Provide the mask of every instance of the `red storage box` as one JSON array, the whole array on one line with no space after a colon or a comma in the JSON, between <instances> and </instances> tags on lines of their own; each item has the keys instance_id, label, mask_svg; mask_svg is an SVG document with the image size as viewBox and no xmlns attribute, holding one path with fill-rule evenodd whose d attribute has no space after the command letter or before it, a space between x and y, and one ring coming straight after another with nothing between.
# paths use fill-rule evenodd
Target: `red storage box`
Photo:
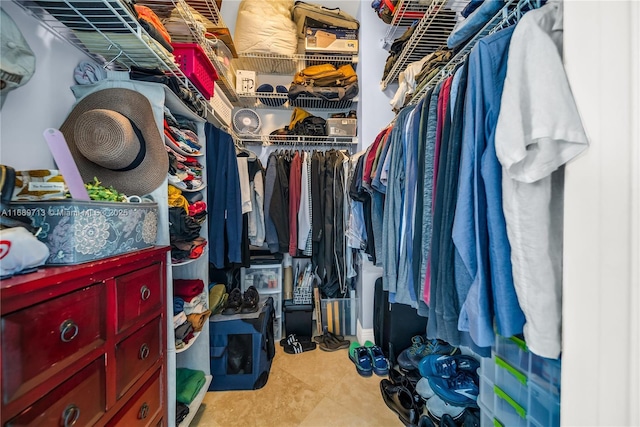
<instances>
[{"instance_id":1,"label":"red storage box","mask_svg":"<svg viewBox=\"0 0 640 427\"><path fill-rule=\"evenodd\" d=\"M175 61L188 79L193 83L206 99L210 99L214 93L214 82L218 79L218 75L213 65L200 45L196 43L171 43L174 50Z\"/></svg>"}]
</instances>

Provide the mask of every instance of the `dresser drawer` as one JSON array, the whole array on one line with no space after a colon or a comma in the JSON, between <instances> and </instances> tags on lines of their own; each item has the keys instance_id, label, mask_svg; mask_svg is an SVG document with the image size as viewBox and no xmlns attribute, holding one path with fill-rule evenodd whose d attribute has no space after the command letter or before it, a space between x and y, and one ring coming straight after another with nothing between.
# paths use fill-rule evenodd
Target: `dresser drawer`
<instances>
[{"instance_id":1,"label":"dresser drawer","mask_svg":"<svg viewBox=\"0 0 640 427\"><path fill-rule=\"evenodd\" d=\"M140 376L158 360L162 354L162 346L161 337L162 327L160 318L156 318L129 337L116 345L116 385L117 397L120 398Z\"/></svg>"},{"instance_id":2,"label":"dresser drawer","mask_svg":"<svg viewBox=\"0 0 640 427\"><path fill-rule=\"evenodd\" d=\"M2 364L3 402L8 403L23 394L54 374L67 367L87 353L103 344L106 338L105 315L105 284L99 283L21 310L14 312L2 317Z\"/></svg>"},{"instance_id":3,"label":"dresser drawer","mask_svg":"<svg viewBox=\"0 0 640 427\"><path fill-rule=\"evenodd\" d=\"M105 412L106 402L105 392L106 388L104 357L100 358L81 370L44 397L9 421L6 425L11 427L24 426L85 426L95 424Z\"/></svg>"},{"instance_id":4,"label":"dresser drawer","mask_svg":"<svg viewBox=\"0 0 640 427\"><path fill-rule=\"evenodd\" d=\"M136 395L118 414L109 425L112 426L133 427L154 425L154 422L162 409L162 383L160 375L162 371L158 370L151 379L147 381Z\"/></svg>"},{"instance_id":5,"label":"dresser drawer","mask_svg":"<svg viewBox=\"0 0 640 427\"><path fill-rule=\"evenodd\" d=\"M162 302L162 273L161 264L158 263L118 277L116 279L117 305L117 331L121 332L133 324L138 321L139 317L160 310Z\"/></svg>"}]
</instances>

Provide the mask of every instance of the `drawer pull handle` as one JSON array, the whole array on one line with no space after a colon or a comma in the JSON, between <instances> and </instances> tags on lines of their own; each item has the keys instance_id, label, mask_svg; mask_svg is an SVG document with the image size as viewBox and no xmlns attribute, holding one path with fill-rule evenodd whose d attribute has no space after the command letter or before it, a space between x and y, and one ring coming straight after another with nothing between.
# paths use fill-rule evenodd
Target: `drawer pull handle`
<instances>
[{"instance_id":1,"label":"drawer pull handle","mask_svg":"<svg viewBox=\"0 0 640 427\"><path fill-rule=\"evenodd\" d=\"M138 416L139 419L144 419L148 416L149 410L149 406L145 401L140 408Z\"/></svg>"},{"instance_id":2,"label":"drawer pull handle","mask_svg":"<svg viewBox=\"0 0 640 427\"><path fill-rule=\"evenodd\" d=\"M150 352L149 346L145 343L140 347L139 354L139 358L140 360L144 360L149 356Z\"/></svg>"},{"instance_id":3,"label":"drawer pull handle","mask_svg":"<svg viewBox=\"0 0 640 427\"><path fill-rule=\"evenodd\" d=\"M79 329L78 325L71 319L67 319L61 324L59 328L61 333L60 332L60 337L61 341L66 342L70 342L78 335Z\"/></svg>"},{"instance_id":4,"label":"drawer pull handle","mask_svg":"<svg viewBox=\"0 0 640 427\"><path fill-rule=\"evenodd\" d=\"M63 427L69 427L74 425L78 420L80 416L80 408L74 404L69 404L65 409L62 414L63 418Z\"/></svg>"},{"instance_id":5,"label":"drawer pull handle","mask_svg":"<svg viewBox=\"0 0 640 427\"><path fill-rule=\"evenodd\" d=\"M141 287L140 291L141 295L141 299L144 301L148 300L151 295L151 292L147 285L145 285Z\"/></svg>"}]
</instances>

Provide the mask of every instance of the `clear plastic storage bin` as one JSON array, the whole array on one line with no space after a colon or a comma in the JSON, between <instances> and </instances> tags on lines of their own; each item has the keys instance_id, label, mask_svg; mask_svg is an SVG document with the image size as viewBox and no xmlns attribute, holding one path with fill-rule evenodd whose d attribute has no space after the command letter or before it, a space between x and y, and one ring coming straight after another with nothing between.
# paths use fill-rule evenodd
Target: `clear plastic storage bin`
<instances>
[{"instance_id":1,"label":"clear plastic storage bin","mask_svg":"<svg viewBox=\"0 0 640 427\"><path fill-rule=\"evenodd\" d=\"M560 425L560 400L559 395L554 394L540 387L535 382L530 382L529 387L529 405L528 414L531 425L537 425L545 427L556 427Z\"/></svg>"},{"instance_id":2,"label":"clear plastic storage bin","mask_svg":"<svg viewBox=\"0 0 640 427\"><path fill-rule=\"evenodd\" d=\"M557 360L544 358L531 353L531 365L529 378L538 385L553 394L560 395L561 373L561 361Z\"/></svg>"},{"instance_id":3,"label":"clear plastic storage bin","mask_svg":"<svg viewBox=\"0 0 640 427\"><path fill-rule=\"evenodd\" d=\"M497 386L494 386L495 397L494 412L494 417L503 425L509 427L527 427L527 411Z\"/></svg>"},{"instance_id":4,"label":"clear plastic storage bin","mask_svg":"<svg viewBox=\"0 0 640 427\"><path fill-rule=\"evenodd\" d=\"M330 332L343 335L357 335L357 322L359 298L345 298L343 299L321 299L322 321L322 325Z\"/></svg>"},{"instance_id":5,"label":"clear plastic storage bin","mask_svg":"<svg viewBox=\"0 0 640 427\"><path fill-rule=\"evenodd\" d=\"M501 389L521 406L526 410L528 405L528 393L529 395L527 376L513 367L501 358L496 356L495 359L495 385Z\"/></svg>"},{"instance_id":6,"label":"clear plastic storage bin","mask_svg":"<svg viewBox=\"0 0 640 427\"><path fill-rule=\"evenodd\" d=\"M520 339L516 337L503 337L499 335L496 335L495 354L511 365L523 373L527 373L529 371L530 361L530 354L527 349L526 344Z\"/></svg>"},{"instance_id":7,"label":"clear plastic storage bin","mask_svg":"<svg viewBox=\"0 0 640 427\"><path fill-rule=\"evenodd\" d=\"M486 407L480 402L478 402L478 405L480 409L480 427L494 427L494 419L492 410L491 410Z\"/></svg>"},{"instance_id":8,"label":"clear plastic storage bin","mask_svg":"<svg viewBox=\"0 0 640 427\"><path fill-rule=\"evenodd\" d=\"M281 264L268 264L264 265L253 265L250 267L243 267L241 270L241 277L242 289L245 290L254 285L260 294L264 291L274 291L282 289L281 285L282 279L282 268Z\"/></svg>"},{"instance_id":9,"label":"clear plastic storage bin","mask_svg":"<svg viewBox=\"0 0 640 427\"><path fill-rule=\"evenodd\" d=\"M480 383L479 388L479 393L478 402L483 404L484 407L489 408L493 411L495 397L494 396L494 383L482 375L479 378Z\"/></svg>"}]
</instances>

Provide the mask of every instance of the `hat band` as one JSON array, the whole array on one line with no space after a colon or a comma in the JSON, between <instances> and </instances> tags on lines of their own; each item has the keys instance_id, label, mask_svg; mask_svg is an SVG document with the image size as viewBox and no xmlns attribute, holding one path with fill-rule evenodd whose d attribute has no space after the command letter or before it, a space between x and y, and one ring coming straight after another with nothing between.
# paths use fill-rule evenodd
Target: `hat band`
<instances>
[{"instance_id":1,"label":"hat band","mask_svg":"<svg viewBox=\"0 0 640 427\"><path fill-rule=\"evenodd\" d=\"M129 165L119 169L112 169L113 171L120 172L128 171L134 169L140 165L144 159L146 154L146 143L143 136L141 131L132 120L127 117L131 125L133 130L136 135L140 145L138 153L136 157Z\"/></svg>"}]
</instances>

